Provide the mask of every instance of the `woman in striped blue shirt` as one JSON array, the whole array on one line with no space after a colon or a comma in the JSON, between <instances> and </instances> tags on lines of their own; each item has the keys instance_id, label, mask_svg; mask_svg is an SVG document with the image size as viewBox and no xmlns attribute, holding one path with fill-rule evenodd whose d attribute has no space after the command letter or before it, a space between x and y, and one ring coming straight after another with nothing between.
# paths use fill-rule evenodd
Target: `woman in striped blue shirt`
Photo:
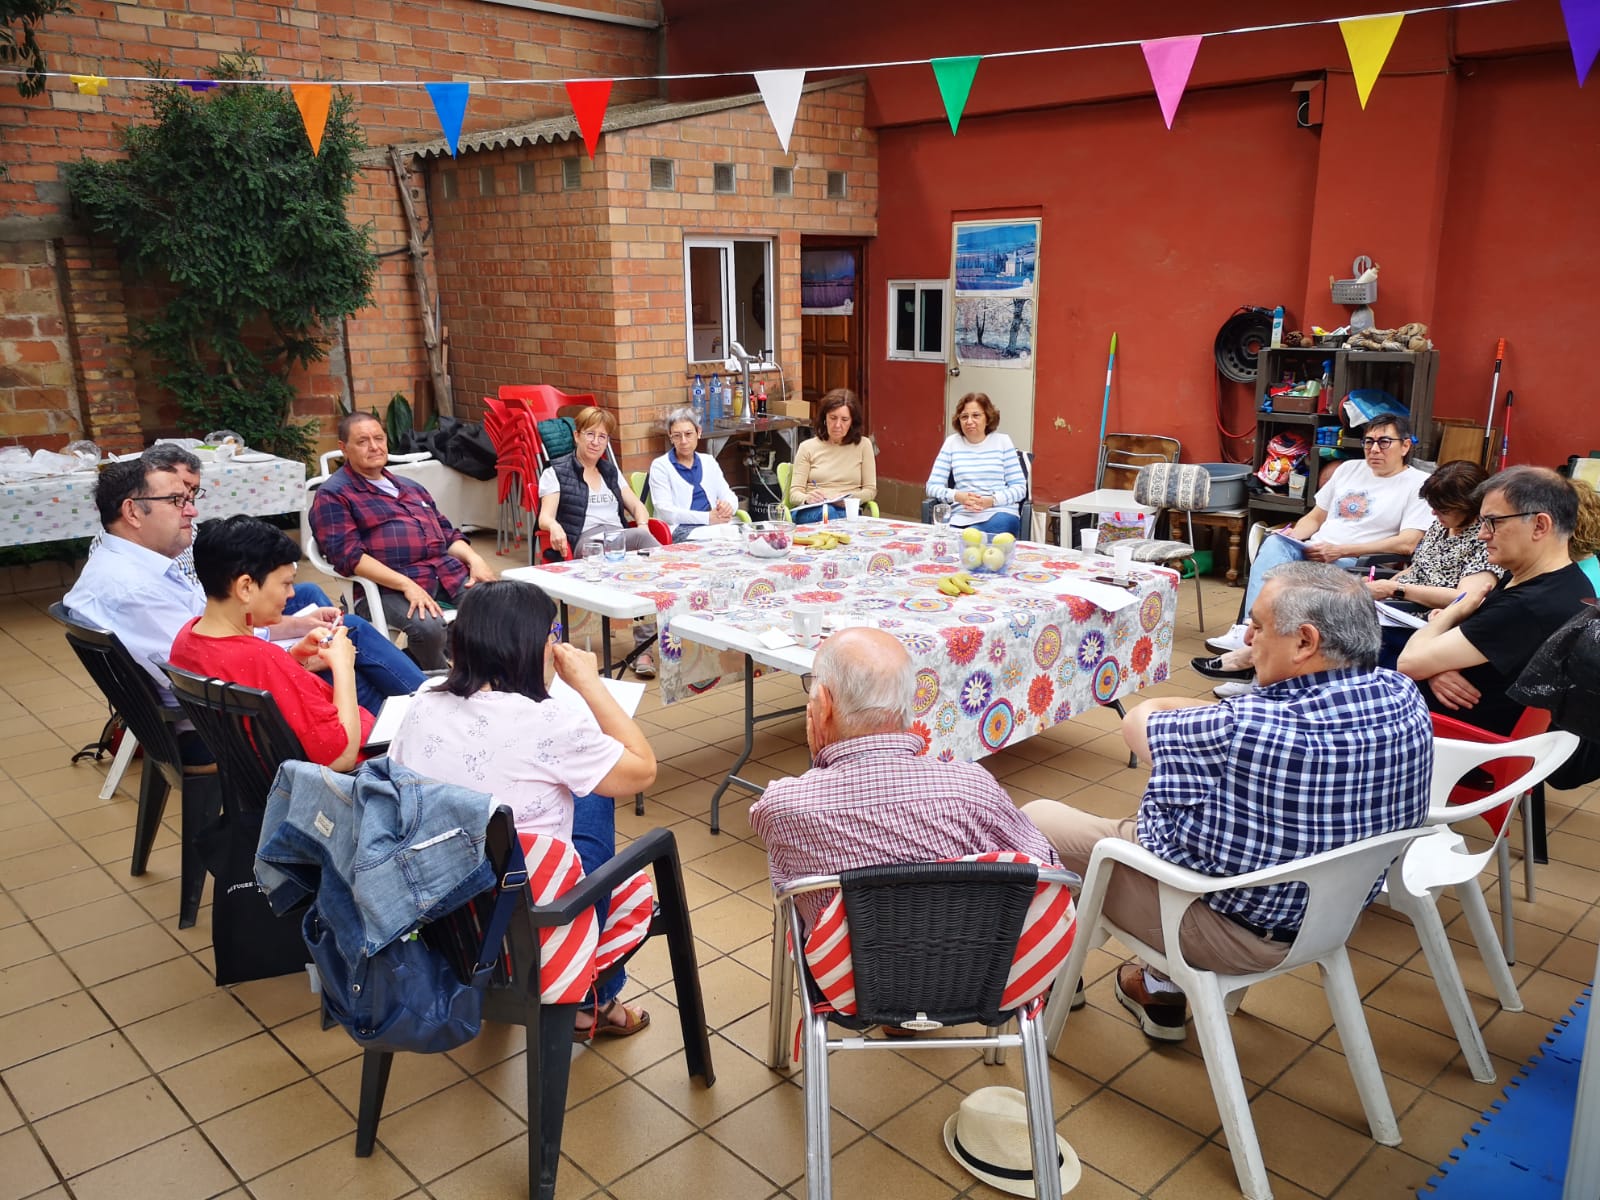
<instances>
[{"instance_id":1,"label":"woman in striped blue shirt","mask_svg":"<svg viewBox=\"0 0 1600 1200\"><path fill-rule=\"evenodd\" d=\"M1001 417L985 393L969 393L960 400L951 423L955 433L946 439L934 463L925 490L931 499L952 505L951 525L959 528L976 527L991 535L1002 533L1020 534L1019 504L1027 496L1027 485L1017 450L1009 436L996 431Z\"/></svg>"}]
</instances>

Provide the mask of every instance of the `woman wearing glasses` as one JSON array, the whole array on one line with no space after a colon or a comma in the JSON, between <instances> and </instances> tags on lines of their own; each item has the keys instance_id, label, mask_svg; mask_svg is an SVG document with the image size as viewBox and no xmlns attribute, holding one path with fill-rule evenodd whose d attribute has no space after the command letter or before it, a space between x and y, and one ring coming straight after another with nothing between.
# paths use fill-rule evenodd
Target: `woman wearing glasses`
<instances>
[{"instance_id":1,"label":"woman wearing glasses","mask_svg":"<svg viewBox=\"0 0 1600 1200\"><path fill-rule=\"evenodd\" d=\"M1281 563L1306 559L1352 566L1357 557L1376 554L1412 554L1434 517L1419 493L1427 474L1407 464L1413 442L1408 420L1403 416L1386 414L1369 421L1363 436L1363 458L1342 462L1316 494L1314 508L1280 536L1270 536L1262 542L1252 563L1242 614L1248 615L1268 570ZM1234 652L1244 652L1246 626L1241 622L1220 637L1207 640L1206 646L1221 657L1192 659L1193 668L1204 676L1228 681L1217 692L1225 697L1247 690L1254 671L1248 658L1236 658Z\"/></svg>"},{"instance_id":2,"label":"woman wearing glasses","mask_svg":"<svg viewBox=\"0 0 1600 1200\"><path fill-rule=\"evenodd\" d=\"M699 419L692 408L683 407L673 411L666 420L670 451L654 460L649 471L648 489L658 515L672 530L674 543L685 541L701 529L731 523L737 507L736 499L714 457L696 452L701 432Z\"/></svg>"},{"instance_id":3,"label":"woman wearing glasses","mask_svg":"<svg viewBox=\"0 0 1600 1200\"><path fill-rule=\"evenodd\" d=\"M519 835L545 835L573 845L587 873L614 857L615 847L614 795L640 792L656 779L656 759L644 734L605 688L594 655L562 642L554 604L535 584L503 580L478 585L466 592L450 634L452 667L440 686L420 690L390 746L391 757L427 777L490 794L492 807L510 807ZM602 985L578 1017L577 1040L600 1036L630 1036L649 1024L648 1014L617 999L626 978L620 970ZM553 696L546 680L553 672L571 691ZM603 925L607 913L602 905L597 912Z\"/></svg>"},{"instance_id":4,"label":"woman wearing glasses","mask_svg":"<svg viewBox=\"0 0 1600 1200\"><path fill-rule=\"evenodd\" d=\"M611 438L617 434L617 420L607 411L588 405L575 414L575 452L553 460L537 481L540 500L538 527L550 534L551 557L558 560L577 556L588 541L622 535L627 550L650 549L658 544L647 528L649 514L617 469L607 452ZM633 628L636 648L649 645L657 634L654 619L635 621ZM654 678L657 670L650 654L637 652L632 667L640 678Z\"/></svg>"}]
</instances>

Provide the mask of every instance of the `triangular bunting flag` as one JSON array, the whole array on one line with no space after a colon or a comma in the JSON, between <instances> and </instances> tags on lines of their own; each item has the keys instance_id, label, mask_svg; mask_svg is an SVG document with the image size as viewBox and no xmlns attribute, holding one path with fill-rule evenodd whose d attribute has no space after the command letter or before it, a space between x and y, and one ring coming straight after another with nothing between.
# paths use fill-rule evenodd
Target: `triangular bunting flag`
<instances>
[{"instance_id":1,"label":"triangular bunting flag","mask_svg":"<svg viewBox=\"0 0 1600 1200\"><path fill-rule=\"evenodd\" d=\"M805 70L771 70L754 72L755 79L784 152L788 152L790 138L797 113L798 104L805 77Z\"/></svg>"},{"instance_id":2,"label":"triangular bunting flag","mask_svg":"<svg viewBox=\"0 0 1600 1200\"><path fill-rule=\"evenodd\" d=\"M595 156L613 82L609 79L568 82L565 86L583 139L592 162Z\"/></svg>"},{"instance_id":3,"label":"triangular bunting flag","mask_svg":"<svg viewBox=\"0 0 1600 1200\"><path fill-rule=\"evenodd\" d=\"M320 145L330 110L332 87L328 84L292 84L290 90L302 117L314 156L320 154Z\"/></svg>"},{"instance_id":4,"label":"triangular bunting flag","mask_svg":"<svg viewBox=\"0 0 1600 1200\"><path fill-rule=\"evenodd\" d=\"M1561 0L1561 6L1580 87L1585 83L1588 74L1600 52L1600 0Z\"/></svg>"},{"instance_id":5,"label":"triangular bunting flag","mask_svg":"<svg viewBox=\"0 0 1600 1200\"><path fill-rule=\"evenodd\" d=\"M953 135L957 132L958 125L968 99L976 71L982 56L936 58L931 62Z\"/></svg>"},{"instance_id":6,"label":"triangular bunting flag","mask_svg":"<svg viewBox=\"0 0 1600 1200\"><path fill-rule=\"evenodd\" d=\"M70 79L80 94L95 96L99 95L109 86L109 80L105 77L93 75L75 75L70 75Z\"/></svg>"},{"instance_id":7,"label":"triangular bunting flag","mask_svg":"<svg viewBox=\"0 0 1600 1200\"><path fill-rule=\"evenodd\" d=\"M214 80L179 80L178 84L196 93L202 93L216 88L219 84Z\"/></svg>"},{"instance_id":8,"label":"triangular bunting flag","mask_svg":"<svg viewBox=\"0 0 1600 1200\"><path fill-rule=\"evenodd\" d=\"M1179 103L1184 93L1202 37L1195 35L1143 42L1141 46L1158 98L1166 126L1170 130Z\"/></svg>"},{"instance_id":9,"label":"triangular bunting flag","mask_svg":"<svg viewBox=\"0 0 1600 1200\"><path fill-rule=\"evenodd\" d=\"M428 83L424 86L431 99L452 156L456 155L462 125L469 95L470 85L465 82L449 82L445 83Z\"/></svg>"},{"instance_id":10,"label":"triangular bunting flag","mask_svg":"<svg viewBox=\"0 0 1600 1200\"><path fill-rule=\"evenodd\" d=\"M1340 27L1351 63L1361 106L1364 110L1374 84L1386 60L1404 18L1402 14L1396 13L1339 21Z\"/></svg>"}]
</instances>

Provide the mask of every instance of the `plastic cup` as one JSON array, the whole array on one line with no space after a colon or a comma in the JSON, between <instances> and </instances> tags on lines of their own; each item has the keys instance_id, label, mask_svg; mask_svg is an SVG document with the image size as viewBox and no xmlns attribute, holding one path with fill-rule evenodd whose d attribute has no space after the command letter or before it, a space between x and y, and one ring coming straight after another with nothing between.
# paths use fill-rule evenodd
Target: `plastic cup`
<instances>
[{"instance_id":1,"label":"plastic cup","mask_svg":"<svg viewBox=\"0 0 1600 1200\"><path fill-rule=\"evenodd\" d=\"M845 510L846 519L853 521L859 518L861 501L856 497L846 497L843 502Z\"/></svg>"},{"instance_id":2,"label":"plastic cup","mask_svg":"<svg viewBox=\"0 0 1600 1200\"><path fill-rule=\"evenodd\" d=\"M1095 554L1098 548L1099 532L1097 528L1090 527L1080 531L1080 541L1082 552L1091 555Z\"/></svg>"},{"instance_id":3,"label":"plastic cup","mask_svg":"<svg viewBox=\"0 0 1600 1200\"><path fill-rule=\"evenodd\" d=\"M1112 546L1112 554L1114 566L1114 577L1120 581L1126 581L1130 576L1132 571L1133 555L1133 547L1121 544Z\"/></svg>"},{"instance_id":4,"label":"plastic cup","mask_svg":"<svg viewBox=\"0 0 1600 1200\"><path fill-rule=\"evenodd\" d=\"M813 606L798 605L791 609L791 616L794 636L798 644L805 648L814 648L819 644L821 637L823 609Z\"/></svg>"}]
</instances>

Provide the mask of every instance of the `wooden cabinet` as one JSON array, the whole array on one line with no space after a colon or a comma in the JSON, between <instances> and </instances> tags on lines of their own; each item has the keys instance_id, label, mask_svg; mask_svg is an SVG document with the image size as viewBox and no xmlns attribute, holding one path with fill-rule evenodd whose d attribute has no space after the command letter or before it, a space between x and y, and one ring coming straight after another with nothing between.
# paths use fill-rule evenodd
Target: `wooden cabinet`
<instances>
[{"instance_id":1,"label":"wooden cabinet","mask_svg":"<svg viewBox=\"0 0 1600 1200\"><path fill-rule=\"evenodd\" d=\"M1412 453L1414 457L1432 458L1434 431L1432 404L1438 352L1364 352L1311 347L1285 347L1260 351L1255 394L1257 425L1253 465L1260 468L1274 435L1291 430L1306 438L1321 461L1357 457L1362 453L1360 430L1352 431L1344 422L1338 407L1349 392L1365 389L1383 390L1408 407L1413 434L1419 440ZM1321 378L1327 362L1332 364L1330 388L1324 393L1330 412L1300 413L1261 411L1270 389L1285 383ZM1282 490L1252 494L1249 503L1251 519L1281 523L1297 519L1313 506L1318 471L1311 470L1302 496L1292 496ZM1323 433L1333 444L1318 444L1318 430L1337 429L1337 433Z\"/></svg>"}]
</instances>

